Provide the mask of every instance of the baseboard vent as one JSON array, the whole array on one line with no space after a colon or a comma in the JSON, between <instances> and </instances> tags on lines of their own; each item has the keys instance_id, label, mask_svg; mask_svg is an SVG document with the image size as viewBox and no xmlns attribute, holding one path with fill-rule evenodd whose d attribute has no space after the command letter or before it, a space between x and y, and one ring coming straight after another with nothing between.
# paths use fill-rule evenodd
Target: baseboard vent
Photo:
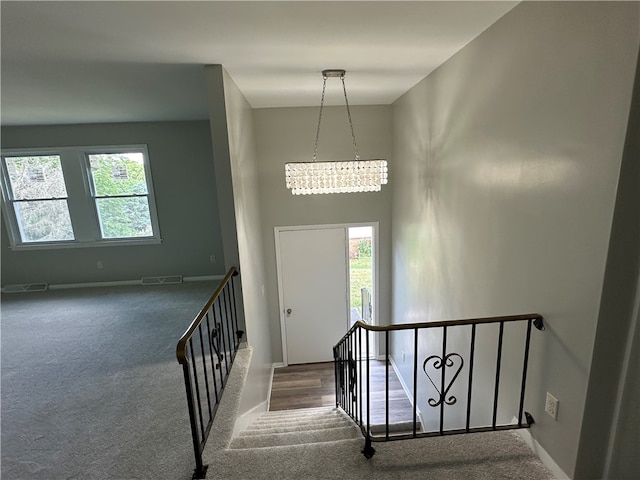
<instances>
[{"instance_id":1,"label":"baseboard vent","mask_svg":"<svg viewBox=\"0 0 640 480\"><path fill-rule=\"evenodd\" d=\"M7 285L3 289L4 293L19 293L24 292L45 291L49 288L47 283L38 283L36 284Z\"/></svg>"},{"instance_id":2,"label":"baseboard vent","mask_svg":"<svg viewBox=\"0 0 640 480\"><path fill-rule=\"evenodd\" d=\"M141 281L142 285L150 285L171 284L183 283L183 277L180 275L173 275L175 276L151 277L143 277Z\"/></svg>"}]
</instances>

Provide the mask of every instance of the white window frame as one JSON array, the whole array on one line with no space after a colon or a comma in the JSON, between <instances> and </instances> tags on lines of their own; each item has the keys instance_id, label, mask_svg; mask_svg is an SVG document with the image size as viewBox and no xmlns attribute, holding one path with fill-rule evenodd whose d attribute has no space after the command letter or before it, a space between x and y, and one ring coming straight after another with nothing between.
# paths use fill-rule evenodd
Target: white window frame
<instances>
[{"instance_id":1,"label":"white window frame","mask_svg":"<svg viewBox=\"0 0 640 480\"><path fill-rule=\"evenodd\" d=\"M148 245L162 243L160 231L147 145L137 144L133 145L85 146L20 149L3 149L0 180L2 188L2 210L6 225L11 249L16 250L31 250L115 246ZM9 182L4 157L27 156L41 156L43 155L56 155L60 157L67 193L67 199L75 240L69 240L50 242L23 242L12 201L9 197ZM131 153L138 152L143 154L149 211L153 235L143 237L103 238L100 225L91 176L89 160L89 154Z\"/></svg>"}]
</instances>

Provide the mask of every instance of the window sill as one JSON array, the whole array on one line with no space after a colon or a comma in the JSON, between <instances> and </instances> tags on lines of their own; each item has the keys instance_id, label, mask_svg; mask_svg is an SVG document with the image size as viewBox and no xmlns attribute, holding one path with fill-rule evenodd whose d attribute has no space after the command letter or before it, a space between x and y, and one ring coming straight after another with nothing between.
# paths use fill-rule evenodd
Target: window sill
<instances>
[{"instance_id":1,"label":"window sill","mask_svg":"<svg viewBox=\"0 0 640 480\"><path fill-rule=\"evenodd\" d=\"M153 237L151 238L144 238L136 239L132 238L107 240L100 240L91 242L71 241L60 242L23 244L9 246L9 250L20 251L40 250L61 249L88 248L97 247L135 246L146 245L156 245L162 243L162 239Z\"/></svg>"}]
</instances>

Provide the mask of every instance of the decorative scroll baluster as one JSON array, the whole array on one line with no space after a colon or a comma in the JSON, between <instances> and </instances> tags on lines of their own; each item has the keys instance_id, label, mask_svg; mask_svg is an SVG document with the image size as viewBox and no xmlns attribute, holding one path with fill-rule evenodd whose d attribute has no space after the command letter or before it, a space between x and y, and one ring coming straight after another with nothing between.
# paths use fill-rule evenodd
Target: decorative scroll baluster
<instances>
[{"instance_id":1,"label":"decorative scroll baluster","mask_svg":"<svg viewBox=\"0 0 640 480\"><path fill-rule=\"evenodd\" d=\"M349 384L349 390L351 393L352 403L357 403L357 393L356 388L357 378L356 363L353 357L351 349L349 352L349 370L350 374L349 375L350 379Z\"/></svg>"},{"instance_id":2,"label":"decorative scroll baluster","mask_svg":"<svg viewBox=\"0 0 640 480\"><path fill-rule=\"evenodd\" d=\"M443 358L437 355L431 355L423 362L423 370L438 394L437 400L433 398L428 398L428 404L433 407L437 407L443 404L452 405L457 402L457 398L453 395L448 398L445 398L463 367L464 363L463 357L457 353L449 353ZM445 388L438 388L432 377L428 374L427 367L429 366L429 362L433 361L431 367L436 370L443 369L442 377L443 379L445 374L444 372L446 367L454 367L455 363L454 358L458 358L460 362L458 365L454 375ZM442 380L442 385L444 385L444 380Z\"/></svg>"}]
</instances>

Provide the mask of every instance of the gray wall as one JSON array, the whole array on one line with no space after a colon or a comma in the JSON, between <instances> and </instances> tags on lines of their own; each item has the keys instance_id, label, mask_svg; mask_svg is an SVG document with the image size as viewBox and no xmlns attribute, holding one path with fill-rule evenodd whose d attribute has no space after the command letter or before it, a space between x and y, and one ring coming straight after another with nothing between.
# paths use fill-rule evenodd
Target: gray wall
<instances>
[{"instance_id":1,"label":"gray wall","mask_svg":"<svg viewBox=\"0 0 640 480\"><path fill-rule=\"evenodd\" d=\"M225 212L221 212L225 247L225 260L229 266L234 265L239 266L242 289L243 306L248 344L253 348L253 355L240 406L241 414L267 401L272 361L267 305L264 293L265 278L262 251L262 236L257 159L254 143L253 120L250 106L232 79L219 64L205 67L207 83L212 137L218 182L226 200L221 203Z\"/></svg>"},{"instance_id":2,"label":"gray wall","mask_svg":"<svg viewBox=\"0 0 640 480\"><path fill-rule=\"evenodd\" d=\"M639 304L640 250L640 61L637 68L632 104L622 165L620 175L603 292L589 380L589 385L576 472L576 478L585 479L613 478L620 479L640 478L640 457L636 454L640 441L640 387L639 334L637 320ZM611 463L607 466L608 456Z\"/></svg>"},{"instance_id":3,"label":"gray wall","mask_svg":"<svg viewBox=\"0 0 640 480\"><path fill-rule=\"evenodd\" d=\"M41 282L56 284L132 280L138 280L144 276L178 275L193 276L219 275L224 273L224 269L209 127L206 121L170 122L20 127L2 127L2 148L24 148L95 145L147 144L158 213L162 243L158 245L105 247L19 251L10 250L4 222L2 226L2 285ZM103 270L97 269L97 260L103 261ZM216 255L216 263L210 263L210 255Z\"/></svg>"},{"instance_id":4,"label":"gray wall","mask_svg":"<svg viewBox=\"0 0 640 480\"><path fill-rule=\"evenodd\" d=\"M266 284L274 361L282 361L282 348L275 250L274 227L281 226L313 225L370 222L379 222L379 254L380 324L390 324L390 248L391 226L390 222L391 190L394 179L393 169L389 172L390 182L379 192L321 195L295 196L285 187L284 166L286 162L311 161L318 119L318 107L290 108L256 109L254 113L260 187L260 213L262 220ZM364 159L383 158L390 159L391 149L390 106L352 106L352 115L360 156ZM355 158L345 107L330 107L324 109L318 153L318 160L347 160Z\"/></svg>"},{"instance_id":5,"label":"gray wall","mask_svg":"<svg viewBox=\"0 0 640 480\"><path fill-rule=\"evenodd\" d=\"M394 323L537 312L545 315L547 330L533 334L526 407L537 421L530 432L568 475L574 475L585 405L616 194L639 41L639 3L579 2L522 2L394 104L393 221L393 271ZM545 391L553 393L561 402L557 422L544 413ZM409 339L400 337L393 343L396 362L401 351L411 351ZM506 352L504 364L516 363L510 352ZM476 369L492 368L480 360ZM430 340L422 339L423 352Z\"/></svg>"}]
</instances>

